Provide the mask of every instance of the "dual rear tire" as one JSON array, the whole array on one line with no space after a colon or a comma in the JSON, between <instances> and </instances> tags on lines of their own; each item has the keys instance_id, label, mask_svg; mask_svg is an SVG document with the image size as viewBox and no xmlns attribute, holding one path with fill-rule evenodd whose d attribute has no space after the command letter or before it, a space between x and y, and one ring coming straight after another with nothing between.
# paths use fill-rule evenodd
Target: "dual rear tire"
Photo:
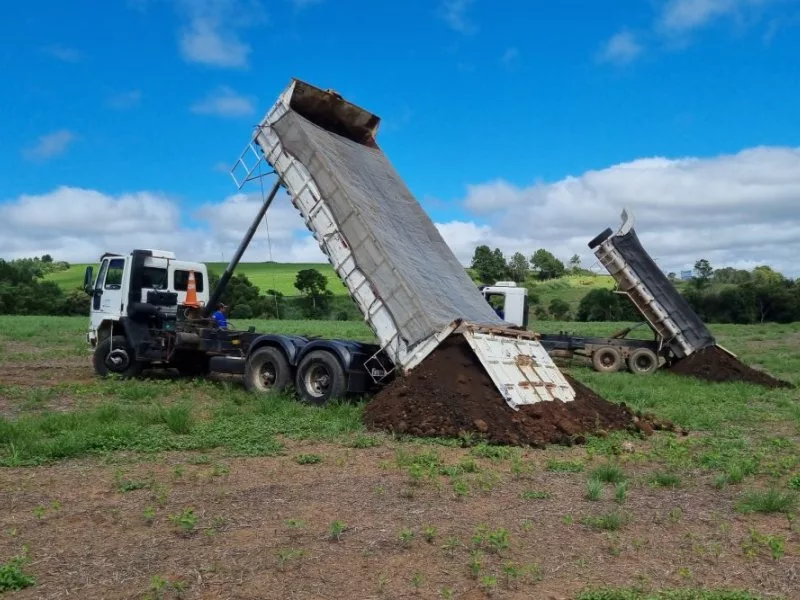
<instances>
[{"instance_id":1,"label":"dual rear tire","mask_svg":"<svg viewBox=\"0 0 800 600\"><path fill-rule=\"evenodd\" d=\"M307 404L322 405L334 399L344 396L346 389L346 375L338 358L330 352L323 350L316 350L307 354L300 362L294 375L294 384L300 400ZM262 394L274 391L279 392L285 390L292 381L292 370L284 354L279 348L270 346L260 348L251 354L245 366L244 383L247 390L254 393Z\"/></svg>"},{"instance_id":2,"label":"dual rear tire","mask_svg":"<svg viewBox=\"0 0 800 600\"><path fill-rule=\"evenodd\" d=\"M631 373L639 375L648 375L654 372L658 368L659 363L657 354L648 348L640 348L633 351L627 359L623 359L622 354L615 348L611 346L606 346L595 351L592 356L592 364L594 369L599 372L609 373L618 371L624 368L625 364Z\"/></svg>"}]
</instances>

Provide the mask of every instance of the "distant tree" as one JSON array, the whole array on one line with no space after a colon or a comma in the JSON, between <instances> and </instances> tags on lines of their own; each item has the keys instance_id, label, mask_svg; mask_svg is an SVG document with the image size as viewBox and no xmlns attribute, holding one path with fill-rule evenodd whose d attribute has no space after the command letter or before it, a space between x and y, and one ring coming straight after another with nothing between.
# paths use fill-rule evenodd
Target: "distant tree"
<instances>
[{"instance_id":1,"label":"distant tree","mask_svg":"<svg viewBox=\"0 0 800 600\"><path fill-rule=\"evenodd\" d=\"M623 295L614 293L611 289L596 289L592 290L581 299L576 316L578 321L636 321L641 320L641 316L627 297Z\"/></svg>"},{"instance_id":2,"label":"distant tree","mask_svg":"<svg viewBox=\"0 0 800 600\"><path fill-rule=\"evenodd\" d=\"M521 252L516 252L509 261L507 266L512 279L516 282L524 282L528 275L530 269L528 260Z\"/></svg>"},{"instance_id":3,"label":"distant tree","mask_svg":"<svg viewBox=\"0 0 800 600\"><path fill-rule=\"evenodd\" d=\"M230 314L231 318L240 319L251 319L254 315L252 307L246 303L239 303L232 307Z\"/></svg>"},{"instance_id":4,"label":"distant tree","mask_svg":"<svg viewBox=\"0 0 800 600\"><path fill-rule=\"evenodd\" d=\"M581 259L579 255L575 254L570 258L569 262L570 268L571 271L575 271L580 268L581 264Z\"/></svg>"},{"instance_id":5,"label":"distant tree","mask_svg":"<svg viewBox=\"0 0 800 600\"><path fill-rule=\"evenodd\" d=\"M41 262L46 263L51 263L53 262L53 258L48 254L46 254L41 257Z\"/></svg>"},{"instance_id":6,"label":"distant tree","mask_svg":"<svg viewBox=\"0 0 800 600\"><path fill-rule=\"evenodd\" d=\"M530 260L533 269L536 274L538 279L543 280L554 279L563 276L566 270L564 264L551 253L544 249L538 249L533 255Z\"/></svg>"},{"instance_id":7,"label":"distant tree","mask_svg":"<svg viewBox=\"0 0 800 600\"><path fill-rule=\"evenodd\" d=\"M570 312L570 306L567 302L560 298L553 298L549 305L549 313L557 320L567 320Z\"/></svg>"},{"instance_id":8,"label":"distant tree","mask_svg":"<svg viewBox=\"0 0 800 600\"><path fill-rule=\"evenodd\" d=\"M729 267L725 267L720 269L715 269L712 278L714 283L725 284L733 284L738 285L749 282L751 279L751 274L747 270L737 269Z\"/></svg>"},{"instance_id":9,"label":"distant tree","mask_svg":"<svg viewBox=\"0 0 800 600\"><path fill-rule=\"evenodd\" d=\"M667 275L668 278L670 282L674 283L677 282L677 276L675 272L669 272Z\"/></svg>"},{"instance_id":10,"label":"distant tree","mask_svg":"<svg viewBox=\"0 0 800 600\"><path fill-rule=\"evenodd\" d=\"M317 270L312 268L298 271L295 281L295 286L305 298L305 316L312 318L318 318L327 313L332 292L327 289L327 277Z\"/></svg>"},{"instance_id":11,"label":"distant tree","mask_svg":"<svg viewBox=\"0 0 800 600\"><path fill-rule=\"evenodd\" d=\"M709 261L705 259L699 259L694 265L694 270L695 274L692 280L693 285L698 289L706 289L710 284L713 273L713 269Z\"/></svg>"},{"instance_id":12,"label":"distant tree","mask_svg":"<svg viewBox=\"0 0 800 600\"><path fill-rule=\"evenodd\" d=\"M508 275L508 268L505 258L498 247L493 252L487 245L481 245L476 248L472 260L471 267L478 276L481 282L489 284L505 279Z\"/></svg>"}]
</instances>

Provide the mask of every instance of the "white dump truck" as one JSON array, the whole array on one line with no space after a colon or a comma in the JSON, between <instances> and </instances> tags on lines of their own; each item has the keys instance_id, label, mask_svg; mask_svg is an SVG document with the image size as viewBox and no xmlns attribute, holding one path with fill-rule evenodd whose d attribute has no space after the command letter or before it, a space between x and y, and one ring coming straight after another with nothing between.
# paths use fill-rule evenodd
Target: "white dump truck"
<instances>
[{"instance_id":1,"label":"white dump truck","mask_svg":"<svg viewBox=\"0 0 800 600\"><path fill-rule=\"evenodd\" d=\"M181 305L182 296L170 278L160 295L142 285L142 270L153 251L133 251L126 275L130 301L116 311L113 331L93 315L98 371L113 370L114 364L171 365L191 356L202 363L202 370L243 373L248 389L265 391L295 384L302 399L318 403L347 393L366 393L419 365L445 339L454 334L463 335L511 408L542 401L575 399L573 390L534 333L511 326L494 313L376 142L380 118L336 94L293 79L258 125L231 172L238 188L253 180L274 177L274 184L211 297L200 308ZM281 186L286 191L377 338L377 345L264 333L219 330L209 317L243 254ZM87 272L86 287L92 294L102 287L103 266L96 280ZM146 309L150 299L177 310ZM126 359L119 363L121 338ZM109 334L116 344L102 343Z\"/></svg>"}]
</instances>

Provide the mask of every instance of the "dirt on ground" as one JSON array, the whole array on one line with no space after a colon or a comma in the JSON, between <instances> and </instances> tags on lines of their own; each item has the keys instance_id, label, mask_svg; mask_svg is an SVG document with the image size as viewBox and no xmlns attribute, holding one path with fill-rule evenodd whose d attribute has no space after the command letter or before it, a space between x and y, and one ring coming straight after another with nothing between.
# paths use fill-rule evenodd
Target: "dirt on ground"
<instances>
[{"instance_id":1,"label":"dirt on ground","mask_svg":"<svg viewBox=\"0 0 800 600\"><path fill-rule=\"evenodd\" d=\"M452 437L467 434L479 436L492 443L536 446L582 443L587 433L600 434L613 430L637 430L649 435L655 429L673 429L670 424L635 415L627 406L606 401L587 387L567 375L567 379L577 394L572 402L550 401L521 407L517 412L508 406L463 336L455 335L448 339L406 377L399 378L380 391L366 407L364 421L368 427L404 434Z\"/></svg>"},{"instance_id":2,"label":"dirt on ground","mask_svg":"<svg viewBox=\"0 0 800 600\"><path fill-rule=\"evenodd\" d=\"M770 388L794 388L791 383L775 378L766 373L752 368L735 358L717 346L711 346L695 353L677 362L668 369L671 373L687 376L691 376L711 382L745 382L764 386Z\"/></svg>"}]
</instances>

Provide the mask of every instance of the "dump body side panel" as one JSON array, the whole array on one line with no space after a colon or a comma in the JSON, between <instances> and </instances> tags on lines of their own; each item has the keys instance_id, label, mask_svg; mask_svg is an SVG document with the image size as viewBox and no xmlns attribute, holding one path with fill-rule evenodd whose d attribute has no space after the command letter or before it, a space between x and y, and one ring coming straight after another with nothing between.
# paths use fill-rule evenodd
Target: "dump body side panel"
<instances>
[{"instance_id":1,"label":"dump body side panel","mask_svg":"<svg viewBox=\"0 0 800 600\"><path fill-rule=\"evenodd\" d=\"M699 317L644 249L633 227L624 227L621 231L608 238L595 249L596 256L618 283L620 291L627 294L639 311L661 337L677 358L683 358L701 349L715 344L714 337Z\"/></svg>"}]
</instances>

